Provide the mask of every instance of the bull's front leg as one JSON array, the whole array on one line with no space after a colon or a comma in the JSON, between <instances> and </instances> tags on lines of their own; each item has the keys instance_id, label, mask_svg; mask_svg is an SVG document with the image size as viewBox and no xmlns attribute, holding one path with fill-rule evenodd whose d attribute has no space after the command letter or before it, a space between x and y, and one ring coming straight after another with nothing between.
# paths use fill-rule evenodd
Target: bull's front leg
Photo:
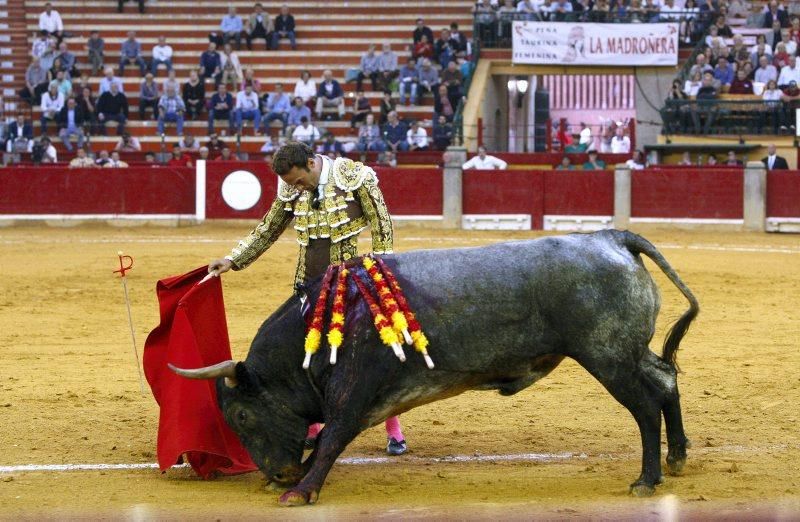
<instances>
[{"instance_id":1,"label":"bull's front leg","mask_svg":"<svg viewBox=\"0 0 800 522\"><path fill-rule=\"evenodd\" d=\"M309 457L310 468L300 483L283 494L279 499L279 503L284 506L297 506L315 503L325 479L336 460L352 440L357 436L360 431L358 423L352 420L340 420L334 419L323 428L318 437L316 448Z\"/></svg>"}]
</instances>

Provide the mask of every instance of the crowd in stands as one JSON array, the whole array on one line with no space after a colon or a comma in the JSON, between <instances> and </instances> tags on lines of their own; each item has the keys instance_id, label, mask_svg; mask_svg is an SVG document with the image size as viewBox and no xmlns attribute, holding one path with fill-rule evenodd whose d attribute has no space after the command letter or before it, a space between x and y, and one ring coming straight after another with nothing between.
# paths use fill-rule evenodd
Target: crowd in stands
<instances>
[{"instance_id":1,"label":"crowd in stands","mask_svg":"<svg viewBox=\"0 0 800 522\"><path fill-rule=\"evenodd\" d=\"M268 93L251 67L243 67L237 53L244 40L249 50L257 40L264 39L266 49L277 49L284 38L296 50L295 20L285 5L273 19L259 3L242 19L232 5L220 23L219 30L209 34L208 48L198 57L197 68L188 72L188 78L178 79L173 63L176 51L163 35L150 51L143 47L132 29L121 43L119 63L109 64L105 54L105 41L98 31L91 31L80 55L71 51L64 38L66 34L59 14L49 2L40 18L40 31L31 48L31 59L19 97L33 107L40 107L39 135L53 140L52 128L71 154L75 141L79 150L91 136L107 135L109 123L114 125L117 136L129 136L126 129L132 119L154 122L155 132L163 138L173 132L182 137L186 120L206 119L209 137L214 135L216 125L223 121L228 134L242 136L251 125L253 135L267 138L264 149L288 139L306 142L332 155L372 151L394 155L398 152L443 149L452 144L455 134L453 124L474 64L469 61L471 44L455 22L441 31L438 40L420 18L403 50L397 52L385 41L379 54L373 44L364 52L358 68L347 72L347 81L355 81L357 94L348 96L331 70L325 70L318 81L305 70L292 89L279 83ZM398 118L397 106L418 105L428 95L433 101L430 132L419 121ZM6 151L33 151L33 128L23 117L18 142L5 140ZM349 118L353 136L342 142L318 123ZM138 91L138 107L131 107L121 78L133 70L142 78ZM372 90L383 94L377 108L365 94L365 79ZM92 78L102 73L99 84ZM271 136L279 125L279 136Z\"/></svg>"}]
</instances>

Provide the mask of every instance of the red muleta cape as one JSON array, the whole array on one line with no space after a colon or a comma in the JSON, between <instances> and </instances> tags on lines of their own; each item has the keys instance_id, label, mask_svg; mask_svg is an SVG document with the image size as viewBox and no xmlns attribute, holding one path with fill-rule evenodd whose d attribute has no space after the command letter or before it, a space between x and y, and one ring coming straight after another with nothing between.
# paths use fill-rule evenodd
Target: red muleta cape
<instances>
[{"instance_id":1,"label":"red muleta cape","mask_svg":"<svg viewBox=\"0 0 800 522\"><path fill-rule=\"evenodd\" d=\"M143 359L145 375L160 409L157 451L159 467L163 471L176 464L181 455L186 454L189 464L203 478L212 478L216 472L231 474L250 472L257 469L237 437L227 425L217 404L215 380L192 380L178 376L168 369L167 362L183 368L205 367L231 358L231 354L220 279L216 277L198 286L198 282L207 274L207 267L201 267L186 274L158 281L156 289L159 302L161 322L149 335L145 344Z\"/></svg>"}]
</instances>

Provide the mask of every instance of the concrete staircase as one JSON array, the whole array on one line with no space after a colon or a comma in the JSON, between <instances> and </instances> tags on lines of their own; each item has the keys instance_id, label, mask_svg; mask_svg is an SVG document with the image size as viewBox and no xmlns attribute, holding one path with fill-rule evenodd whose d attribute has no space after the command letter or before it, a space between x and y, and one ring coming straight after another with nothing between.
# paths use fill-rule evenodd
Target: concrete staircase
<instances>
[{"instance_id":1,"label":"concrete staircase","mask_svg":"<svg viewBox=\"0 0 800 522\"><path fill-rule=\"evenodd\" d=\"M20 108L17 95L17 91L23 87L29 52L26 34L26 14L24 0L0 0L0 69L2 77L0 79L2 103L0 105L0 115L4 118L13 117Z\"/></svg>"},{"instance_id":2,"label":"concrete staircase","mask_svg":"<svg viewBox=\"0 0 800 522\"><path fill-rule=\"evenodd\" d=\"M243 67L253 67L264 92L273 92L275 83L281 82L290 93L302 70L308 70L317 82L325 69L332 69L334 77L341 82L348 98L354 95L355 83L343 83L347 70L358 66L361 55L371 42L379 46L388 41L403 63L407 55L416 18L421 16L436 34L455 21L470 38L472 23L469 0L442 0L434 2L415 0L379 3L363 0L344 2L310 1L266 1L261 3L272 18L277 15L282 4L288 3L297 25L297 51L291 51L285 39L278 51L264 51L263 40L254 41L254 51L247 51L243 38L242 50L237 51ZM144 15L139 15L134 2L127 3L122 14L116 13L116 2L85 0L59 0L54 5L64 20L65 30L75 35L66 40L72 52L77 53L79 69L88 71L84 44L91 30L99 30L106 43L106 63L117 68L121 43L129 30L135 30L147 59L160 34L164 35L175 51L174 64L181 84L187 79L189 70L197 67L200 55L208 46L207 34L218 29L220 20L226 13L228 3L188 0L150 0ZM151 151L161 147L153 121L137 121L138 91L141 80L135 67L129 67L123 79L131 108L131 119L128 128ZM419 105L397 107L401 117L421 120L429 127L433 109L432 97L428 96ZM26 0L27 44L30 49L45 0ZM355 139L347 121L314 122L319 126L345 139ZM264 142L264 137L252 137L252 129L247 129L242 138L242 150L257 151ZM199 121L187 122L186 131L204 136L206 123ZM252 9L253 2L236 1L237 14L245 19ZM376 113L382 93L370 92L368 80L364 86ZM116 142L116 137L93 137L93 143ZM156 80L161 81L167 75L162 67ZM94 92L100 78L91 78ZM207 97L213 90L213 84L207 83ZM18 73L23 77L27 61ZM38 111L34 110L34 120L38 120ZM220 120L219 133L224 129ZM18 3L24 0L4 0Z\"/></svg>"}]
</instances>

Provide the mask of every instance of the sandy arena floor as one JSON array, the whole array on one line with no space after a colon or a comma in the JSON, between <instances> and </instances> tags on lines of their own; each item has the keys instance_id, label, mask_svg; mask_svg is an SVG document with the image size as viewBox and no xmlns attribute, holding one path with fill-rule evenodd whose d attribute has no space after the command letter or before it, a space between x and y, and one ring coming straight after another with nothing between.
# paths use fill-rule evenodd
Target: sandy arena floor
<instances>
[{"instance_id":1,"label":"sandy arena floor","mask_svg":"<svg viewBox=\"0 0 800 522\"><path fill-rule=\"evenodd\" d=\"M672 519L690 517L797 519L800 515L800 409L800 327L800 237L787 235L681 232L650 229L643 233L658 246L699 298L702 311L679 352L681 390L686 431L693 443L684 477L668 477L652 499L629 498L628 485L639 475L641 446L633 419L583 369L568 361L542 382L508 399L489 392L473 392L417 409L401 417L410 447L409 455L382 463L335 465L316 506L289 510L276 506L277 492L266 490L258 473L203 482L183 468L160 474L154 469L56 472L2 471L2 467L35 464L154 463L158 410L151 396L139 393L120 282L112 274L120 248L137 259L129 283L140 355L146 334L158 323L155 280L187 271L224 254L247 231L244 225L174 228L83 226L71 228L19 227L0 230L0 518L91 517L238 519L245 518L532 518ZM249 270L224 277L226 304L234 357L243 357L259 324L288 296L297 247L288 235ZM537 233L470 233L404 228L397 231L396 250L485 244L511 238L536 237ZM666 326L687 307L679 292L649 265L662 290L663 305L654 349L659 350ZM383 456L384 433L377 428L364 433L348 449L345 456ZM546 453L559 457L545 460L435 462L434 457L507 455Z\"/></svg>"}]
</instances>

